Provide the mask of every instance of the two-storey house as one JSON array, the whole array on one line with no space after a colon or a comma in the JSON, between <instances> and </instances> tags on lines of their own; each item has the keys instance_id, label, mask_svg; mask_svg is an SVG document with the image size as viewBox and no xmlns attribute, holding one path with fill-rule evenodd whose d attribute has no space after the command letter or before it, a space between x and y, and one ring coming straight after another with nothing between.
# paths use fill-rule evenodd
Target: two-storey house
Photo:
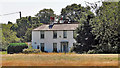
<instances>
[{"instance_id":1,"label":"two-storey house","mask_svg":"<svg viewBox=\"0 0 120 68\"><path fill-rule=\"evenodd\" d=\"M78 27L78 24L72 24L68 23L66 24L53 24L55 25L44 24L40 26L39 27L32 30L32 47L35 49L40 49L41 51L54 52L68 52L73 45L73 43L74 43L76 42L73 36L74 34L75 29Z\"/></svg>"}]
</instances>

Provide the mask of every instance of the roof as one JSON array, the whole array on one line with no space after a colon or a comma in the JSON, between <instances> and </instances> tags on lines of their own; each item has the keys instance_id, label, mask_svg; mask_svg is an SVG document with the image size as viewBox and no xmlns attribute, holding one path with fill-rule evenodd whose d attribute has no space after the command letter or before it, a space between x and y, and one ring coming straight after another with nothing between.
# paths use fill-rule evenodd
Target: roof
<instances>
[{"instance_id":1,"label":"roof","mask_svg":"<svg viewBox=\"0 0 120 68\"><path fill-rule=\"evenodd\" d=\"M49 28L49 24L44 24L40 26L32 30L35 30L33 31L42 30L49 30L47 31L52 30L75 30L78 26L78 24L54 24L52 28Z\"/></svg>"}]
</instances>

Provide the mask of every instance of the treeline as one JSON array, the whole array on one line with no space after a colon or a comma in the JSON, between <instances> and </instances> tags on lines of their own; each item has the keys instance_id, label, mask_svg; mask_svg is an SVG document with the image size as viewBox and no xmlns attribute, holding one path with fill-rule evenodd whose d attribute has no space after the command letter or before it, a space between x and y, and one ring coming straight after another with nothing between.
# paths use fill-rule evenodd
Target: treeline
<instances>
[{"instance_id":1,"label":"treeline","mask_svg":"<svg viewBox=\"0 0 120 68\"><path fill-rule=\"evenodd\" d=\"M11 23L13 22L8 22L8 24L2 24L2 45L5 49L7 47L9 43L16 42L31 42L31 37L32 29L33 29L43 24L46 24L50 22L50 17L53 16L58 18L58 20L60 16L61 17L64 19L68 19L69 21L73 23L76 22L80 22L78 27L75 32L76 33L74 37L76 39L77 43L75 43L73 49L72 47L72 51L76 52L77 53L118 53L119 49L120 41L120 21L119 23L120 18L119 18L120 13L119 8L120 4L117 2L103 2L102 6L97 10L96 9L96 13L94 13L90 11L91 9L89 6L85 7L81 6L81 4L75 4L69 5L64 8L62 8L61 13L60 15L56 15L52 9L45 9L41 10L37 13L36 13L35 17L27 16L29 17L22 17L21 19L17 19L15 24Z\"/></svg>"}]
</instances>

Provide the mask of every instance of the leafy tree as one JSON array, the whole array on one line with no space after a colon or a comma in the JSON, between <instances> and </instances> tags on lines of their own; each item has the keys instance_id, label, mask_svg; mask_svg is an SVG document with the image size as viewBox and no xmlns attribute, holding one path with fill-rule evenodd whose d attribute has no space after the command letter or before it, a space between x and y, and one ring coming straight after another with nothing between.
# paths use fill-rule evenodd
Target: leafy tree
<instances>
[{"instance_id":1,"label":"leafy tree","mask_svg":"<svg viewBox=\"0 0 120 68\"><path fill-rule=\"evenodd\" d=\"M81 22L79 26L76 30L76 32L77 36L75 37L76 41L77 41L76 46L74 50L78 53L82 53L87 52L92 49L92 45L94 44L94 37L91 31L92 31L92 28L90 24L89 25L90 20L95 16L91 15L90 15L86 13L85 16L86 19L83 19L79 22Z\"/></svg>"},{"instance_id":2,"label":"leafy tree","mask_svg":"<svg viewBox=\"0 0 120 68\"><path fill-rule=\"evenodd\" d=\"M61 15L63 18L64 19L68 19L72 22L76 22L77 20L77 22L81 20L82 18L85 19L84 15L86 15L84 13L90 14L94 14L90 11L90 7L84 7L80 5L82 4L76 5L78 4L71 4L73 5L69 5L62 9L61 14Z\"/></svg>"},{"instance_id":3,"label":"leafy tree","mask_svg":"<svg viewBox=\"0 0 120 68\"><path fill-rule=\"evenodd\" d=\"M28 16L30 17L22 17L21 19L17 19L17 24L13 25L11 29L17 32L17 37L21 38L21 42L31 42L32 29L33 29L41 25L42 25L38 19L39 18Z\"/></svg>"},{"instance_id":4,"label":"leafy tree","mask_svg":"<svg viewBox=\"0 0 120 68\"><path fill-rule=\"evenodd\" d=\"M11 31L10 29L12 25L13 24L2 24L2 32L1 30L2 36L2 48L6 48L9 44L9 43L13 43L21 41L20 40L16 35L16 31L15 33L12 29Z\"/></svg>"},{"instance_id":5,"label":"leafy tree","mask_svg":"<svg viewBox=\"0 0 120 68\"><path fill-rule=\"evenodd\" d=\"M49 23L50 21L50 17L53 16L57 16L53 13L55 12L51 9L42 9L44 10L40 10L39 13L36 14L36 17L38 17L41 23Z\"/></svg>"},{"instance_id":6,"label":"leafy tree","mask_svg":"<svg viewBox=\"0 0 120 68\"><path fill-rule=\"evenodd\" d=\"M99 40L95 50L96 51L99 53L117 53L117 48L119 47L117 47L120 42L119 40L120 38L118 30L119 25L120 27L120 22L118 20L118 13L119 15L118 10L118 2L103 2L103 4L96 12L97 15L96 16L93 20L92 23L93 30L92 31L93 34L97 36L96 37L95 39Z\"/></svg>"},{"instance_id":7,"label":"leafy tree","mask_svg":"<svg viewBox=\"0 0 120 68\"><path fill-rule=\"evenodd\" d=\"M23 37L25 34L29 25L27 18L28 17L22 17L21 19L17 19L17 26L19 27L15 28L18 30L16 30L17 34L17 37L22 38L23 38Z\"/></svg>"}]
</instances>

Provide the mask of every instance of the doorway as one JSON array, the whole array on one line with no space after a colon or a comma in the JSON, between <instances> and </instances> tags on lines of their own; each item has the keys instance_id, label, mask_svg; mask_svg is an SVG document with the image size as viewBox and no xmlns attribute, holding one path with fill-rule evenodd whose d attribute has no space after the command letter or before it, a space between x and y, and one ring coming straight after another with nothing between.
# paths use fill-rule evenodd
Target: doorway
<instances>
[{"instance_id":1,"label":"doorway","mask_svg":"<svg viewBox=\"0 0 120 68\"><path fill-rule=\"evenodd\" d=\"M61 52L66 52L64 53L68 52L68 42L61 42Z\"/></svg>"}]
</instances>

